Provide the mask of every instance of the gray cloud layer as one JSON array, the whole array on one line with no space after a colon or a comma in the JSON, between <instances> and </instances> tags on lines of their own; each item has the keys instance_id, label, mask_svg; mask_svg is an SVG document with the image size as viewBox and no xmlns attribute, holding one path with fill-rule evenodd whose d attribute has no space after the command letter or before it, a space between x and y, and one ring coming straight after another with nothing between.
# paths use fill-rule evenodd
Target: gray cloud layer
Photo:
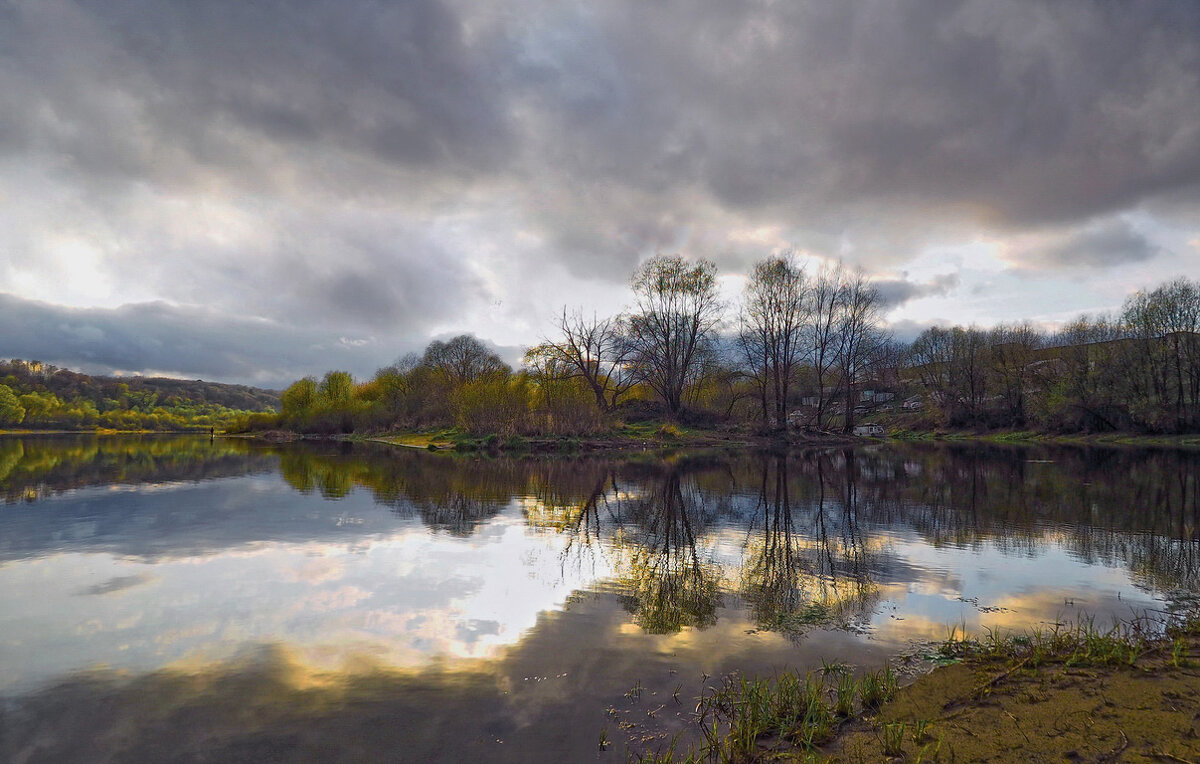
<instances>
[{"instance_id":1,"label":"gray cloud layer","mask_svg":"<svg viewBox=\"0 0 1200 764\"><path fill-rule=\"evenodd\" d=\"M961 236L1043 233L1046 249L1022 254L1019 262L1093 268L1148 259L1156 246L1113 216L1135 208L1200 198L1200 5L1161 0L1132 3L975 0L899 3L506 2L181 2L44 0L0 4L0 293L71 269L48 254L63 236L93 248L98 271L112 283L106 302L163 301L113 310L106 333L85 341L56 328L65 308L6 298L1 355L19 355L246 380L335 365L307 349L341 336L402 350L446 330L469 306L504 301L504 321L530 321L553 284L525 280L560 270L574 279L619 284L647 253L682 248L738 271L775 244L792 244L875 268L896 268L948 228ZM892 303L948 293L952 283L923 285L882 283ZM138 333L159 321L212 339L155 344ZM257 317L261 322L211 318L222 313ZM71 304L90 300L85 282Z\"/></svg>"},{"instance_id":2,"label":"gray cloud layer","mask_svg":"<svg viewBox=\"0 0 1200 764\"><path fill-rule=\"evenodd\" d=\"M114 309L74 309L37 302L0 294L0 326L6 327L5 356L37 360L97 372L113 370L144 371L187 377L244 380L254 384L278 387L291 380L327 368L372 368L386 364L392 357L392 348L382 348L375 342L358 343L261 320L231 318L217 313L159 303L142 303Z\"/></svg>"},{"instance_id":3,"label":"gray cloud layer","mask_svg":"<svg viewBox=\"0 0 1200 764\"><path fill-rule=\"evenodd\" d=\"M1026 248L1015 255L1018 261L1034 268L1048 268L1105 267L1147 261L1159 253L1160 249L1126 221L1119 219L1079 229Z\"/></svg>"},{"instance_id":4,"label":"gray cloud layer","mask_svg":"<svg viewBox=\"0 0 1200 764\"><path fill-rule=\"evenodd\" d=\"M904 279L879 279L874 282L884 305L891 307L899 306L911 300L929 296L946 296L959 286L959 277L955 274L947 274L935 277L926 283L917 283Z\"/></svg>"}]
</instances>

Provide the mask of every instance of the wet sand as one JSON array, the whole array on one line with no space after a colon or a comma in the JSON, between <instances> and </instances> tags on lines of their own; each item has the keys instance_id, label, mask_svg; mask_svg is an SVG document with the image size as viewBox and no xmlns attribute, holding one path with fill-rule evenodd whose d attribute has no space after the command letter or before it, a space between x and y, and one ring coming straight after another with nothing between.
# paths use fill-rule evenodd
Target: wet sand
<instances>
[{"instance_id":1,"label":"wet sand","mask_svg":"<svg viewBox=\"0 0 1200 764\"><path fill-rule=\"evenodd\" d=\"M904 689L876 715L849 727L823 751L835 762L921 761L926 762L1108 762L1200 762L1200 635L1190 634L1178 653L1168 643L1138 658L1131 667L1069 667L1061 663L1032 669L1025 665L1010 671L1012 663L995 660L977 660L939 668ZM893 745L890 754L884 751L889 738Z\"/></svg>"}]
</instances>

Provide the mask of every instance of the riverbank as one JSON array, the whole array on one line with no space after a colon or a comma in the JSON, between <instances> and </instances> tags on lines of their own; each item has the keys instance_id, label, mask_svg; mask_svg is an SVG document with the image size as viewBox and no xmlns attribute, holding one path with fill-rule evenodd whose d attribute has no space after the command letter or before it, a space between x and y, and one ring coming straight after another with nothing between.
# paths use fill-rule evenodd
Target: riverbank
<instances>
[{"instance_id":1,"label":"riverbank","mask_svg":"<svg viewBox=\"0 0 1200 764\"><path fill-rule=\"evenodd\" d=\"M899 428L888 433L892 439L906 441L948 441L981 442L1001 444L1043 444L1152 447L1179 448L1200 448L1200 434L1170 435L1154 435L1130 433L1116 433L1057 434L1026 430L981 432L961 430L911 430Z\"/></svg>"},{"instance_id":2,"label":"riverbank","mask_svg":"<svg viewBox=\"0 0 1200 764\"><path fill-rule=\"evenodd\" d=\"M181 435L209 435L211 427L199 427L191 429L172 429L168 430L156 429L118 429L110 428L72 429L0 429L0 436L34 436L57 435L129 435L144 434Z\"/></svg>"},{"instance_id":3,"label":"riverbank","mask_svg":"<svg viewBox=\"0 0 1200 764\"><path fill-rule=\"evenodd\" d=\"M606 433L586 436L526 436L473 435L454 428L424 431L402 431L366 434L353 433L330 435L303 434L284 430L268 430L248 432L216 432L219 437L248 439L277 443L305 440L378 442L396 446L433 450L508 452L514 453L686 449L788 448L795 447L852 446L871 441L861 437L824 432L792 432L787 435L762 435L731 429L701 429L654 423L626 426ZM0 436L87 435L209 435L209 428L184 430L123 430L97 428L76 430L0 429Z\"/></svg>"},{"instance_id":4,"label":"riverbank","mask_svg":"<svg viewBox=\"0 0 1200 764\"><path fill-rule=\"evenodd\" d=\"M1104 630L1087 621L1005 636L992 631L980 640L957 635L895 661L900 666L857 676L840 664L827 664L817 673L783 672L770 679L730 676L708 689L697 705L696 722L703 743L681 751L677 746L633 757L641 762L778 761L864 764L868 762L1165 761L1200 762L1200 610L1161 621L1143 617ZM898 688L897 676L918 670L916 681ZM921 663L938 665L931 673L918 673Z\"/></svg>"},{"instance_id":5,"label":"riverbank","mask_svg":"<svg viewBox=\"0 0 1200 764\"><path fill-rule=\"evenodd\" d=\"M754 448L759 449L858 445L869 441L860 437L824 432L790 432L785 435L763 435L732 429L707 429L682 427L671 424L646 423L622 426L606 433L584 436L479 436L452 429L429 431L407 431L365 436L349 436L355 440L365 440L398 446L431 450L529 452L624 451L674 449L727 449Z\"/></svg>"},{"instance_id":6,"label":"riverbank","mask_svg":"<svg viewBox=\"0 0 1200 764\"><path fill-rule=\"evenodd\" d=\"M941 667L901 689L878 713L851 724L820 752L832 762L923 761L927 762L1006 761L1200 761L1200 619L1194 616L1153 637L1141 631L1137 622L1104 633L1084 624L1076 628L980 642L949 642L938 651L942 661L961 661Z\"/></svg>"}]
</instances>

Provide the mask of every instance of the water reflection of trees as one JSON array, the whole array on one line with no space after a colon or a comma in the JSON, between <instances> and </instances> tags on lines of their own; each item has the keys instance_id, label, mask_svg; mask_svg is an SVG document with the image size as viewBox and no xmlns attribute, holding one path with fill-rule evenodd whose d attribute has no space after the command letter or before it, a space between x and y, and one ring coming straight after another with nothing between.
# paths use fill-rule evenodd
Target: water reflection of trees
<instances>
[{"instance_id":1,"label":"water reflection of trees","mask_svg":"<svg viewBox=\"0 0 1200 764\"><path fill-rule=\"evenodd\" d=\"M788 456L749 456L659 465L656 469L620 464L594 466L577 501L545 495L525 515L532 526L565 534L564 566L611 549L628 605L646 629L665 630L710 623L719 603L722 581L734 581L761 627L794 631L812 623L862 624L877 600L877 585L895 577L889 543L912 532L934 547L992 547L1010 556L1036 555L1057 544L1084 563L1125 566L1137 585L1162 591L1200 589L1200 455L1175 451L999 448L971 445L818 451ZM739 533L736 555L716 553Z\"/></svg>"},{"instance_id":2,"label":"water reflection of trees","mask_svg":"<svg viewBox=\"0 0 1200 764\"><path fill-rule=\"evenodd\" d=\"M623 591L622 600L637 624L650 633L672 633L684 627L706 627L716 622L716 614L720 601L720 567L712 560L702 560L697 550L697 538L710 520L703 494L693 480L686 480L678 467L668 467L627 497L629 525L619 537L620 577Z\"/></svg>"},{"instance_id":3,"label":"water reflection of trees","mask_svg":"<svg viewBox=\"0 0 1200 764\"><path fill-rule=\"evenodd\" d=\"M54 435L27 437L0 437L0 495L5 503L35 500L69 490L93 486L204 480L270 470L274 461L271 457L256 451L246 441L221 439L214 441L193 436L137 435L102 436L92 435Z\"/></svg>"},{"instance_id":4,"label":"water reflection of trees","mask_svg":"<svg viewBox=\"0 0 1200 764\"><path fill-rule=\"evenodd\" d=\"M831 455L817 455L813 463L822 474L815 482L802 469L791 473L787 457L677 459L652 465L623 463L605 465L591 477L592 490L582 502L571 503L554 496L537 496L526 516L530 525L566 536L561 559L565 567L607 553L624 603L638 624L651 633L664 633L714 624L725 590L744 596L761 627L797 632L814 623L850 623L865 614L873 604L867 546L855 519L856 501L852 483L838 484L849 472L832 469Z\"/></svg>"},{"instance_id":5,"label":"water reflection of trees","mask_svg":"<svg viewBox=\"0 0 1200 764\"><path fill-rule=\"evenodd\" d=\"M367 450L347 443L336 449L323 444L283 448L280 453L280 465L285 481L301 492L319 491L326 498L341 499L357 487L370 489L376 502L389 507L399 517L415 516L430 528L461 536L469 535L482 522L494 516L526 490L531 477L528 466L517 460L464 460L432 457L418 452L396 451L385 454L373 449Z\"/></svg>"},{"instance_id":6,"label":"water reflection of trees","mask_svg":"<svg viewBox=\"0 0 1200 764\"><path fill-rule=\"evenodd\" d=\"M936 547L988 545L1010 555L1033 555L1055 543L1083 562L1126 567L1138 585L1159 590L1200 589L1200 453L1166 450L921 444L776 455L656 457L464 458L348 443L265 444L187 436L60 436L51 438L0 438L0 496L11 502L89 485L196 480L267 471L277 462L285 480L297 490L336 499L363 489L399 517L410 518L436 530L465 537L506 508L518 508L528 529L558 538L562 566L610 572L636 621L651 632L712 624L724 599L742 597L763 628L799 628L823 617L850 624L871 608L877 586L896 577L887 541L910 533Z\"/></svg>"},{"instance_id":7,"label":"water reflection of trees","mask_svg":"<svg viewBox=\"0 0 1200 764\"><path fill-rule=\"evenodd\" d=\"M800 469L793 469L793 461L783 454L762 461L757 512L762 521L761 533L751 536L747 559L742 569L742 591L760 627L797 633L810 624L860 625L876 603L876 589L871 574L870 549L857 519L858 505L855 470L843 468L853 464L853 451L837 452L812 452L802 456Z\"/></svg>"},{"instance_id":8,"label":"water reflection of trees","mask_svg":"<svg viewBox=\"0 0 1200 764\"><path fill-rule=\"evenodd\" d=\"M1200 587L1200 454L1188 451L1054 447L1012 448L972 445L968 446L926 446L860 452L860 481L873 525L911 527L933 546L976 546L987 543L1009 554L1037 554L1054 540L1083 562L1125 566L1140 584L1163 590Z\"/></svg>"}]
</instances>

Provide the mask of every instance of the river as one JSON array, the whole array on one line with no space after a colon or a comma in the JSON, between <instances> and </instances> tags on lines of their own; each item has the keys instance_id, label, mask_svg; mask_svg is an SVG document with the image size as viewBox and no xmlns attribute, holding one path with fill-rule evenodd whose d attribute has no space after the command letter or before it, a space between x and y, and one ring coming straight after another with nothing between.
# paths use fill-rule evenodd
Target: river
<instances>
[{"instance_id":1,"label":"river","mask_svg":"<svg viewBox=\"0 0 1200 764\"><path fill-rule=\"evenodd\" d=\"M283 445L185 436L62 436L0 437L0 759L28 761L625 761L627 751L648 751L689 734L697 697L724 674L812 670L837 662L865 668L920 666L920 656L952 630L1025 629L1092 616L1098 624L1163 611L1200 593L1200 453L1169 450L966 444L888 444L790 453L690 452L512 458L434 453L369 444L303 442Z\"/></svg>"}]
</instances>

